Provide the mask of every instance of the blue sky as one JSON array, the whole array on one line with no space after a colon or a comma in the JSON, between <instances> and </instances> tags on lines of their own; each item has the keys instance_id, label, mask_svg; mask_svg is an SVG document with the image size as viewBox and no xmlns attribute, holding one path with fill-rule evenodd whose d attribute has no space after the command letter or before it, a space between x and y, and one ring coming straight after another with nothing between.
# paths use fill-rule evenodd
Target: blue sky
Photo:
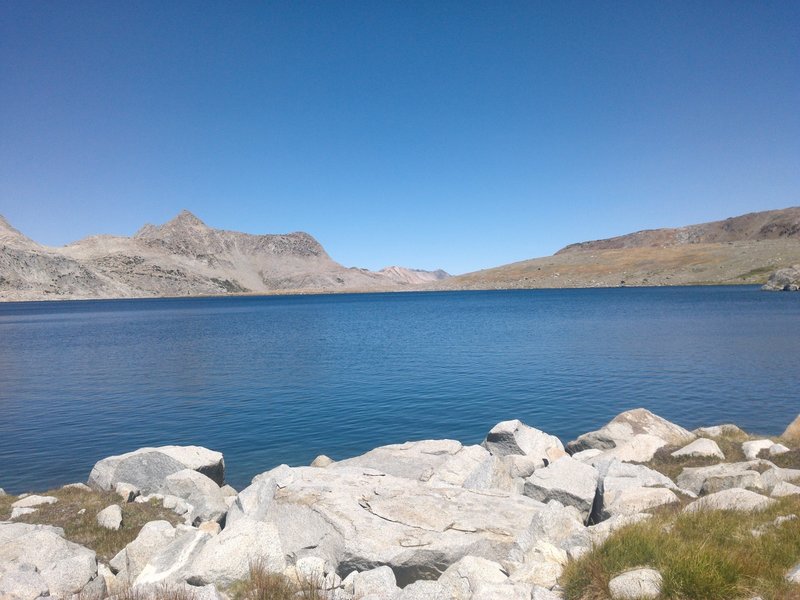
<instances>
[{"instance_id":1,"label":"blue sky","mask_svg":"<svg viewBox=\"0 0 800 600\"><path fill-rule=\"evenodd\" d=\"M334 259L348 266L378 268L391 264L464 272L548 254L569 243L654 227L682 225L800 203L800 2L412 2L86 2L9 0L0 4L0 214L36 241L57 246L94 233L132 234L145 222L163 223L185 207L215 227L267 234L303 230L317 237Z\"/></svg>"}]
</instances>

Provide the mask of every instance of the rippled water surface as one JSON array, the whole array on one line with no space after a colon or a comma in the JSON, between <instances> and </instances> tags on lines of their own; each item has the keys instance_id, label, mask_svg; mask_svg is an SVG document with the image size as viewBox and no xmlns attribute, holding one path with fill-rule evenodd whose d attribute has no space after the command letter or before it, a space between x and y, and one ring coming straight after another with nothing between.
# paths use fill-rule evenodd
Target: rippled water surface
<instances>
[{"instance_id":1,"label":"rippled water surface","mask_svg":"<svg viewBox=\"0 0 800 600\"><path fill-rule=\"evenodd\" d=\"M427 293L285 297L138 300L0 304L0 487L17 492L86 479L95 460L148 445L198 444L225 452L229 482L240 488L255 474L281 463L306 464L321 452L339 460L380 445L415 439L449 437L476 444L497 421L518 418L567 440L601 425L621 411L641 405L687 427L731 421L755 432L778 434L800 410L800 294L761 292L752 287L675 288Z\"/></svg>"}]
</instances>

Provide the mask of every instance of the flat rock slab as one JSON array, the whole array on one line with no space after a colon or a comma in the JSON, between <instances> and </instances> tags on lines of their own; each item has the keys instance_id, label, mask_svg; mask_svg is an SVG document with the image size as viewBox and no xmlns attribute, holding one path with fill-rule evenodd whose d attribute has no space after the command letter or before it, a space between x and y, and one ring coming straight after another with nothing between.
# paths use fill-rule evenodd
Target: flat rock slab
<instances>
[{"instance_id":1,"label":"flat rock slab","mask_svg":"<svg viewBox=\"0 0 800 600\"><path fill-rule=\"evenodd\" d=\"M49 504L57 503L58 499L55 497L51 496L29 495L12 503L12 508L31 508Z\"/></svg>"},{"instance_id":2,"label":"flat rock slab","mask_svg":"<svg viewBox=\"0 0 800 600\"><path fill-rule=\"evenodd\" d=\"M520 533L527 529L533 518L544 506L528 497L493 491L480 491L448 486L438 487L368 469L351 467L345 468L282 467L274 471L276 480L270 483L270 472L256 478L252 486L258 493L252 494L246 488L240 495L248 500L239 504L236 519L253 518L275 523L285 556L295 559L308 555L319 556L335 566L342 577L354 570L363 571L382 565L391 566L401 587L419 579L435 579L452 564L464 556L472 555L498 561L506 558Z\"/></svg>"},{"instance_id":3,"label":"flat rock slab","mask_svg":"<svg viewBox=\"0 0 800 600\"><path fill-rule=\"evenodd\" d=\"M705 510L719 510L752 511L763 510L775 503L775 500L748 490L740 489L728 489L705 496L691 503L684 508L684 512L690 513Z\"/></svg>"},{"instance_id":4,"label":"flat rock slab","mask_svg":"<svg viewBox=\"0 0 800 600\"><path fill-rule=\"evenodd\" d=\"M761 473L757 470L762 466L761 460L736 463L725 463L703 467L684 468L676 480L678 486L695 494L719 492L724 489L741 488L764 489Z\"/></svg>"},{"instance_id":5,"label":"flat rock slab","mask_svg":"<svg viewBox=\"0 0 800 600\"><path fill-rule=\"evenodd\" d=\"M611 579L609 583L609 591L613 600L639 600L658 597L661 593L662 577L658 571L650 568L638 568L623 573Z\"/></svg>"}]
</instances>

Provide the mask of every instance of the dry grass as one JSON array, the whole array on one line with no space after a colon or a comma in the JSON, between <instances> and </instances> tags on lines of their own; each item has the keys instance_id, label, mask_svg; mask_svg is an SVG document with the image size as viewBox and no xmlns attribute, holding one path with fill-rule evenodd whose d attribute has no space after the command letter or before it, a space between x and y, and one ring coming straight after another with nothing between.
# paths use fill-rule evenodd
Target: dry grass
<instances>
[{"instance_id":1,"label":"dry grass","mask_svg":"<svg viewBox=\"0 0 800 600\"><path fill-rule=\"evenodd\" d=\"M64 529L66 539L87 547L95 551L99 560L107 562L117 553L135 538L144 524L154 520L166 520L174 525L183 521L179 516L155 503L123 503L120 497L113 492L89 491L73 488L61 488L40 494L58 498L58 503L38 506L36 512L19 517L14 521L24 523L52 525ZM97 513L111 504L120 504L123 514L123 524L119 531L111 531L98 525L96 519ZM8 519L11 512L11 505L18 497L6 496L0 498L0 520ZM86 510L80 515L82 509Z\"/></svg>"},{"instance_id":2,"label":"dry grass","mask_svg":"<svg viewBox=\"0 0 800 600\"><path fill-rule=\"evenodd\" d=\"M777 525L772 524L779 515L800 515L800 498L783 498L766 511L750 513L714 511L685 514L671 510L659 512L649 521L625 528L612 535L605 544L566 567L562 580L567 600L609 600L608 581L618 573L634 567L647 565L660 570L664 580L661 598L673 600L727 600L744 599L760 596L765 600L800 600L800 585L790 585L784 578L786 572L800 560L800 518ZM766 533L758 537L751 533L754 529L766 526Z\"/></svg>"},{"instance_id":3,"label":"dry grass","mask_svg":"<svg viewBox=\"0 0 800 600\"><path fill-rule=\"evenodd\" d=\"M297 581L289 578L282 574L270 572L259 563L250 565L248 578L233 585L229 591L232 600L328 600L332 597L324 588L320 579L316 578L307 578Z\"/></svg>"}]
</instances>

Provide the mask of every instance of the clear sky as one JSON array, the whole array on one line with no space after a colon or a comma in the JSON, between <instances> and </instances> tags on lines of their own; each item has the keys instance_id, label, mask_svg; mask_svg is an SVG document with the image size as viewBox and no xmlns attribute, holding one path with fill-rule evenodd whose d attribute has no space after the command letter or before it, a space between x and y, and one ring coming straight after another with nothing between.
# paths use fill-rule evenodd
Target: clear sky
<instances>
[{"instance_id":1,"label":"clear sky","mask_svg":"<svg viewBox=\"0 0 800 600\"><path fill-rule=\"evenodd\" d=\"M444 1L138 2L6 0L0 4L0 214L36 241L57 246L94 233L132 234L145 222L163 223L185 207L213 226L262 234L307 230L342 264L374 268L394 264L459 273L548 254L569 243L662 226L675 226L800 204L800 1L454 2Z\"/></svg>"}]
</instances>

